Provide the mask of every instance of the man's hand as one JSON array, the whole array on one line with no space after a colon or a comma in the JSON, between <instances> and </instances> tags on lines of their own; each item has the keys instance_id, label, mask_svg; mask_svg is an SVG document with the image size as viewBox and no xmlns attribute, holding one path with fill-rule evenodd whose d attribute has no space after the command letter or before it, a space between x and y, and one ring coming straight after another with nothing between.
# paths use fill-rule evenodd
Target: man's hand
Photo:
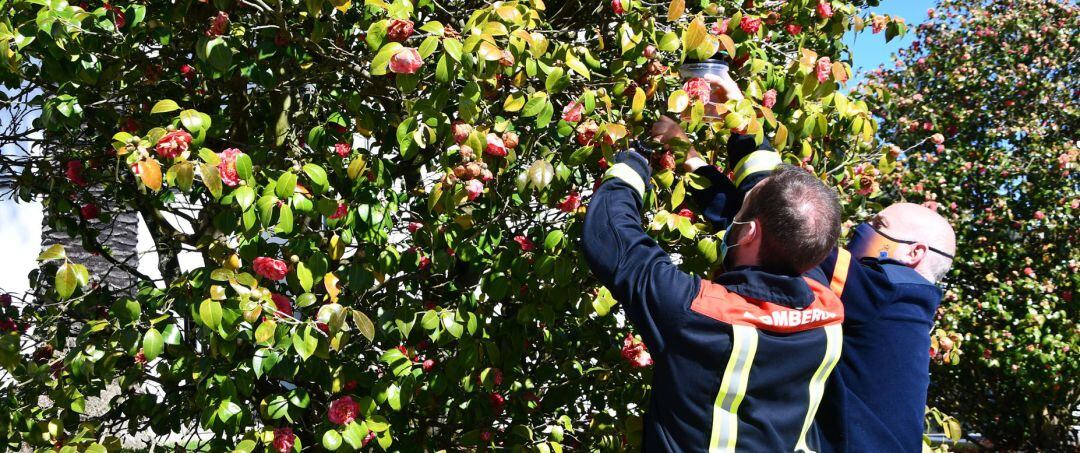
<instances>
[{"instance_id":1,"label":"man's hand","mask_svg":"<svg viewBox=\"0 0 1080 453\"><path fill-rule=\"evenodd\" d=\"M744 99L741 90L735 82L729 75L721 76L707 74L704 78L712 87L715 96L719 96L719 99L714 99L718 102L725 102L729 100L733 100L738 101Z\"/></svg>"},{"instance_id":2,"label":"man's hand","mask_svg":"<svg viewBox=\"0 0 1080 453\"><path fill-rule=\"evenodd\" d=\"M651 129L650 136L655 140L667 146L672 140L677 138L689 143L689 138L677 122L669 117L662 115L654 124Z\"/></svg>"}]
</instances>

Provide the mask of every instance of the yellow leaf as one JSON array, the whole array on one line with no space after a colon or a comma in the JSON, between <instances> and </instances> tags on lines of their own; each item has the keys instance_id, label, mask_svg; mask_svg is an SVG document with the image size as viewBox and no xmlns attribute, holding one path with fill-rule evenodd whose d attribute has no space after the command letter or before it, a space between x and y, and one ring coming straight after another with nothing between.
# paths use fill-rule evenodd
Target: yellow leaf
<instances>
[{"instance_id":1,"label":"yellow leaf","mask_svg":"<svg viewBox=\"0 0 1080 453\"><path fill-rule=\"evenodd\" d=\"M590 76L590 72L583 62L571 53L567 51L566 56L566 62L567 66L571 68L575 72L576 72L587 80L589 80Z\"/></svg>"},{"instance_id":2,"label":"yellow leaf","mask_svg":"<svg viewBox=\"0 0 1080 453\"><path fill-rule=\"evenodd\" d=\"M329 298L331 302L337 302L340 292L340 288L338 287L339 279L334 273L330 272L324 275L324 286L327 292Z\"/></svg>"},{"instance_id":3,"label":"yellow leaf","mask_svg":"<svg viewBox=\"0 0 1080 453\"><path fill-rule=\"evenodd\" d=\"M504 21L514 24L521 23L522 15L518 9L516 3L512 2L497 8L495 12Z\"/></svg>"},{"instance_id":4,"label":"yellow leaf","mask_svg":"<svg viewBox=\"0 0 1080 453\"><path fill-rule=\"evenodd\" d=\"M521 110L524 106L526 102L525 96L521 93L514 93L509 96L505 99L503 107L505 111L510 112L515 112Z\"/></svg>"},{"instance_id":5,"label":"yellow leaf","mask_svg":"<svg viewBox=\"0 0 1080 453\"><path fill-rule=\"evenodd\" d=\"M668 103L668 111L672 113L682 113L689 105L690 100L688 94L680 89L674 92L669 96Z\"/></svg>"},{"instance_id":6,"label":"yellow leaf","mask_svg":"<svg viewBox=\"0 0 1080 453\"><path fill-rule=\"evenodd\" d=\"M778 151L782 151L786 146L788 131L785 125L781 123L778 127L772 144L776 149Z\"/></svg>"},{"instance_id":7,"label":"yellow leaf","mask_svg":"<svg viewBox=\"0 0 1080 453\"><path fill-rule=\"evenodd\" d=\"M725 34L726 35L720 35L716 38L719 40L720 45L723 49L728 55L734 57L735 55L735 45L733 41L729 36Z\"/></svg>"},{"instance_id":8,"label":"yellow leaf","mask_svg":"<svg viewBox=\"0 0 1080 453\"><path fill-rule=\"evenodd\" d=\"M478 54L482 59L489 61L496 61L501 59L502 55L501 50L496 46L486 41L480 43Z\"/></svg>"},{"instance_id":9,"label":"yellow leaf","mask_svg":"<svg viewBox=\"0 0 1080 453\"><path fill-rule=\"evenodd\" d=\"M800 65L803 70L812 70L814 67L817 60L817 53L812 50L803 48L804 49L800 49L801 55L799 61Z\"/></svg>"},{"instance_id":10,"label":"yellow leaf","mask_svg":"<svg viewBox=\"0 0 1080 453\"><path fill-rule=\"evenodd\" d=\"M679 19L683 14L685 10L685 0L672 0L669 5L667 15L667 21L675 21Z\"/></svg>"},{"instance_id":11,"label":"yellow leaf","mask_svg":"<svg viewBox=\"0 0 1080 453\"><path fill-rule=\"evenodd\" d=\"M339 235L335 234L335 235L331 237L329 244L329 258L336 261L342 258L346 248L346 245Z\"/></svg>"},{"instance_id":12,"label":"yellow leaf","mask_svg":"<svg viewBox=\"0 0 1080 453\"><path fill-rule=\"evenodd\" d=\"M692 21L684 32L683 39L684 51L689 53L705 42L707 31L706 27L701 17L699 16Z\"/></svg>"},{"instance_id":13,"label":"yellow leaf","mask_svg":"<svg viewBox=\"0 0 1080 453\"><path fill-rule=\"evenodd\" d=\"M632 101L632 111L635 118L636 119L640 118L644 108L646 99L645 92L639 87L637 87Z\"/></svg>"},{"instance_id":14,"label":"yellow leaf","mask_svg":"<svg viewBox=\"0 0 1080 453\"><path fill-rule=\"evenodd\" d=\"M155 159L149 158L139 162L138 167L140 176L145 186L155 191L160 190L162 186L162 174L160 165Z\"/></svg>"},{"instance_id":15,"label":"yellow leaf","mask_svg":"<svg viewBox=\"0 0 1080 453\"><path fill-rule=\"evenodd\" d=\"M549 46L550 42L543 34L536 32L531 33L530 50L534 58L538 58L545 54Z\"/></svg>"}]
</instances>

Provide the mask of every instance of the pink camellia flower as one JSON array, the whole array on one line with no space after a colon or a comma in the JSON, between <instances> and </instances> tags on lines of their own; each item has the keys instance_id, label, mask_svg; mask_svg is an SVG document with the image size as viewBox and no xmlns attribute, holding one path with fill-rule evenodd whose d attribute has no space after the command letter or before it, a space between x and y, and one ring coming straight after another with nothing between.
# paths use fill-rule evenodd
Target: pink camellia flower
<instances>
[{"instance_id":1,"label":"pink camellia flower","mask_svg":"<svg viewBox=\"0 0 1080 453\"><path fill-rule=\"evenodd\" d=\"M580 198L579 194L575 191L570 193L565 200L561 201L557 206L559 210L563 212L570 213L576 211L580 206Z\"/></svg>"},{"instance_id":2,"label":"pink camellia flower","mask_svg":"<svg viewBox=\"0 0 1080 453\"><path fill-rule=\"evenodd\" d=\"M452 123L452 134L455 142L460 145L466 141L473 130L472 126L462 121L459 120Z\"/></svg>"},{"instance_id":3,"label":"pink camellia flower","mask_svg":"<svg viewBox=\"0 0 1080 453\"><path fill-rule=\"evenodd\" d=\"M797 24L786 24L785 29L790 35L795 36L799 35L802 31L802 26Z\"/></svg>"},{"instance_id":4,"label":"pink camellia flower","mask_svg":"<svg viewBox=\"0 0 1080 453\"><path fill-rule=\"evenodd\" d=\"M922 206L934 211L937 211L939 207L939 203L933 200L929 200L922 203Z\"/></svg>"},{"instance_id":5,"label":"pink camellia flower","mask_svg":"<svg viewBox=\"0 0 1080 453\"><path fill-rule=\"evenodd\" d=\"M291 427L274 428L273 448L279 453L285 453L293 450L295 442L295 435Z\"/></svg>"},{"instance_id":6,"label":"pink camellia flower","mask_svg":"<svg viewBox=\"0 0 1080 453\"><path fill-rule=\"evenodd\" d=\"M691 100L700 100L703 102L709 102L711 98L711 88L708 82L704 79L695 77L696 78L691 78L684 83L683 90L687 93Z\"/></svg>"},{"instance_id":7,"label":"pink camellia flower","mask_svg":"<svg viewBox=\"0 0 1080 453\"><path fill-rule=\"evenodd\" d=\"M467 182L466 185L466 189L469 201L473 201L474 200L483 193L484 187L482 182L476 179L474 179Z\"/></svg>"},{"instance_id":8,"label":"pink camellia flower","mask_svg":"<svg viewBox=\"0 0 1080 453\"><path fill-rule=\"evenodd\" d=\"M351 153L351 146L346 143L339 143L335 144L335 153L342 158L348 157Z\"/></svg>"},{"instance_id":9,"label":"pink camellia flower","mask_svg":"<svg viewBox=\"0 0 1080 453\"><path fill-rule=\"evenodd\" d=\"M174 158L187 151L193 137L188 132L181 130L177 130L165 134L159 141L156 146L157 154L163 158Z\"/></svg>"},{"instance_id":10,"label":"pink camellia flower","mask_svg":"<svg viewBox=\"0 0 1080 453\"><path fill-rule=\"evenodd\" d=\"M724 35L728 33L729 23L730 19L724 19L721 21L715 22L710 28L710 32L715 35Z\"/></svg>"},{"instance_id":11,"label":"pink camellia flower","mask_svg":"<svg viewBox=\"0 0 1080 453\"><path fill-rule=\"evenodd\" d=\"M690 219L691 223L696 221L696 215L694 212L687 208L683 208L679 210L677 214L680 216Z\"/></svg>"},{"instance_id":12,"label":"pink camellia flower","mask_svg":"<svg viewBox=\"0 0 1080 453\"><path fill-rule=\"evenodd\" d=\"M427 256L426 255L419 258L418 269L422 271L426 269L430 266L431 262L431 259Z\"/></svg>"},{"instance_id":13,"label":"pink camellia flower","mask_svg":"<svg viewBox=\"0 0 1080 453\"><path fill-rule=\"evenodd\" d=\"M576 140L580 145L585 146L593 144L595 136L599 129L599 127L595 122L590 119L578 125L576 129Z\"/></svg>"},{"instance_id":14,"label":"pink camellia flower","mask_svg":"<svg viewBox=\"0 0 1080 453\"><path fill-rule=\"evenodd\" d=\"M771 109L775 105L777 98L777 91L774 89L770 89L763 94L762 103L763 106Z\"/></svg>"},{"instance_id":15,"label":"pink camellia flower","mask_svg":"<svg viewBox=\"0 0 1080 453\"><path fill-rule=\"evenodd\" d=\"M935 146L935 149L937 153L941 153L945 151L945 147L943 144L939 144Z\"/></svg>"},{"instance_id":16,"label":"pink camellia flower","mask_svg":"<svg viewBox=\"0 0 1080 453\"><path fill-rule=\"evenodd\" d=\"M332 402L329 408L328 415L329 420L338 425L345 425L355 420L359 412L359 404L354 401L350 396L344 396Z\"/></svg>"},{"instance_id":17,"label":"pink camellia flower","mask_svg":"<svg viewBox=\"0 0 1080 453\"><path fill-rule=\"evenodd\" d=\"M632 367L637 368L643 368L652 365L653 361L650 354L644 344L635 338L632 334L628 333L624 340L621 352L622 357L629 362Z\"/></svg>"},{"instance_id":18,"label":"pink camellia flower","mask_svg":"<svg viewBox=\"0 0 1080 453\"><path fill-rule=\"evenodd\" d=\"M489 396L489 402L492 408L497 412L502 410L506 403L506 398L502 395L498 393L490 393Z\"/></svg>"},{"instance_id":19,"label":"pink camellia flower","mask_svg":"<svg viewBox=\"0 0 1080 453\"><path fill-rule=\"evenodd\" d=\"M831 73L832 65L831 60L827 57L823 57L818 60L816 68L816 76L819 83L823 83L828 80Z\"/></svg>"},{"instance_id":20,"label":"pink camellia flower","mask_svg":"<svg viewBox=\"0 0 1080 453\"><path fill-rule=\"evenodd\" d=\"M283 295L275 293L271 293L271 298L278 312L275 315L279 317L287 316L289 317L293 316L293 309L291 301L289 298Z\"/></svg>"},{"instance_id":21,"label":"pink camellia flower","mask_svg":"<svg viewBox=\"0 0 1080 453\"><path fill-rule=\"evenodd\" d=\"M388 41L397 42L402 42L409 38L414 33L414 24L411 20L393 19L387 27L386 36Z\"/></svg>"},{"instance_id":22,"label":"pink camellia flower","mask_svg":"<svg viewBox=\"0 0 1080 453\"><path fill-rule=\"evenodd\" d=\"M507 155L507 148L502 138L498 135L494 133L489 133L486 138L487 142L485 149L486 154L498 157L502 157Z\"/></svg>"},{"instance_id":23,"label":"pink camellia flower","mask_svg":"<svg viewBox=\"0 0 1080 453\"><path fill-rule=\"evenodd\" d=\"M1034 275L1035 273L1033 269L1029 267L1025 267L1023 273L1030 277Z\"/></svg>"},{"instance_id":24,"label":"pink camellia flower","mask_svg":"<svg viewBox=\"0 0 1080 453\"><path fill-rule=\"evenodd\" d=\"M410 222L407 226L407 228L410 233L414 233L419 230L423 227L423 224L418 222Z\"/></svg>"},{"instance_id":25,"label":"pink camellia flower","mask_svg":"<svg viewBox=\"0 0 1080 453\"><path fill-rule=\"evenodd\" d=\"M562 112L562 119L568 122L575 123L581 121L582 115L585 107L579 102L573 101L565 106Z\"/></svg>"},{"instance_id":26,"label":"pink camellia flower","mask_svg":"<svg viewBox=\"0 0 1080 453\"><path fill-rule=\"evenodd\" d=\"M619 15L624 14L625 10L623 5L622 0L612 0L611 5L612 10L615 14Z\"/></svg>"},{"instance_id":27,"label":"pink camellia flower","mask_svg":"<svg viewBox=\"0 0 1080 453\"><path fill-rule=\"evenodd\" d=\"M528 238L522 235L516 235L513 240L518 243L522 251L526 252L534 250L535 246L533 242Z\"/></svg>"},{"instance_id":28,"label":"pink camellia flower","mask_svg":"<svg viewBox=\"0 0 1080 453\"><path fill-rule=\"evenodd\" d=\"M195 70L190 64L184 64L180 66L179 70L182 76L189 79L195 77Z\"/></svg>"},{"instance_id":29,"label":"pink camellia flower","mask_svg":"<svg viewBox=\"0 0 1080 453\"><path fill-rule=\"evenodd\" d=\"M931 136L931 141L935 144L940 145L944 143L945 139L945 137L940 133L936 133Z\"/></svg>"},{"instance_id":30,"label":"pink camellia flower","mask_svg":"<svg viewBox=\"0 0 1080 453\"><path fill-rule=\"evenodd\" d=\"M82 174L84 167L82 162L77 160L71 160L66 163L66 168L65 175L70 182L80 187L85 186L87 183Z\"/></svg>"},{"instance_id":31,"label":"pink camellia flower","mask_svg":"<svg viewBox=\"0 0 1080 453\"><path fill-rule=\"evenodd\" d=\"M217 15L212 19L210 27L205 32L206 36L211 37L215 37L223 35L226 32L229 21L229 15L223 11L219 11Z\"/></svg>"},{"instance_id":32,"label":"pink camellia flower","mask_svg":"<svg viewBox=\"0 0 1080 453\"><path fill-rule=\"evenodd\" d=\"M877 34L884 30L888 22L888 18L885 16L875 15L872 19L872 33Z\"/></svg>"},{"instance_id":33,"label":"pink camellia flower","mask_svg":"<svg viewBox=\"0 0 1080 453\"><path fill-rule=\"evenodd\" d=\"M239 185L240 179L236 167L236 163L237 157L243 153L239 150L234 148L228 148L219 153L220 162L218 166L219 174L223 183L231 188Z\"/></svg>"},{"instance_id":34,"label":"pink camellia flower","mask_svg":"<svg viewBox=\"0 0 1080 453\"><path fill-rule=\"evenodd\" d=\"M1034 218L1037 220L1041 220L1045 218L1045 214L1040 210L1036 210L1034 214Z\"/></svg>"},{"instance_id":35,"label":"pink camellia flower","mask_svg":"<svg viewBox=\"0 0 1080 453\"><path fill-rule=\"evenodd\" d=\"M95 203L89 203L84 205L80 209L81 216L85 219L88 220L96 219L100 214L100 209Z\"/></svg>"},{"instance_id":36,"label":"pink camellia flower","mask_svg":"<svg viewBox=\"0 0 1080 453\"><path fill-rule=\"evenodd\" d=\"M418 51L414 48L403 48L396 53L391 59L389 66L391 72L399 74L413 74L423 65L423 61Z\"/></svg>"},{"instance_id":37,"label":"pink camellia flower","mask_svg":"<svg viewBox=\"0 0 1080 453\"><path fill-rule=\"evenodd\" d=\"M258 257L254 259L253 264L254 271L259 275L275 281L284 279L288 271L288 265L283 261L267 257Z\"/></svg>"},{"instance_id":38,"label":"pink camellia flower","mask_svg":"<svg viewBox=\"0 0 1080 453\"><path fill-rule=\"evenodd\" d=\"M833 15L833 11L831 3L826 1L822 1L817 4L816 9L818 15L823 18L831 18Z\"/></svg>"},{"instance_id":39,"label":"pink camellia flower","mask_svg":"<svg viewBox=\"0 0 1080 453\"><path fill-rule=\"evenodd\" d=\"M362 441L362 447L366 446L366 445L376 438L376 431L369 431Z\"/></svg>"},{"instance_id":40,"label":"pink camellia flower","mask_svg":"<svg viewBox=\"0 0 1080 453\"><path fill-rule=\"evenodd\" d=\"M348 206L345 204L339 204L334 214L329 217L331 219L338 219L342 218L346 216L348 212Z\"/></svg>"},{"instance_id":41,"label":"pink camellia flower","mask_svg":"<svg viewBox=\"0 0 1080 453\"><path fill-rule=\"evenodd\" d=\"M761 22L762 22L761 18L749 16L744 16L741 20L739 25L742 30L746 33L751 35L757 33L760 28Z\"/></svg>"}]
</instances>

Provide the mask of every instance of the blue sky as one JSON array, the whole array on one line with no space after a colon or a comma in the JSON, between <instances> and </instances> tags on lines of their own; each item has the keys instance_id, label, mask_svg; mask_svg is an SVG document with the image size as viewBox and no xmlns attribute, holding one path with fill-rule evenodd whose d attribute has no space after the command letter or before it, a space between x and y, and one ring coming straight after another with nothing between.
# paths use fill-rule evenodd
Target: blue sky
<instances>
[{"instance_id":1,"label":"blue sky","mask_svg":"<svg viewBox=\"0 0 1080 453\"><path fill-rule=\"evenodd\" d=\"M936 2L928 0L883 0L880 6L869 9L871 13L903 17L908 25L908 33L902 38L895 38L888 43L885 42L884 33L872 34L869 25L860 34L850 33L845 37L845 41L850 47L854 57L853 72L874 70L879 64L891 65L891 55L900 49L908 46L913 40L915 27L927 19L926 10L934 6ZM848 86L854 86L850 81Z\"/></svg>"}]
</instances>

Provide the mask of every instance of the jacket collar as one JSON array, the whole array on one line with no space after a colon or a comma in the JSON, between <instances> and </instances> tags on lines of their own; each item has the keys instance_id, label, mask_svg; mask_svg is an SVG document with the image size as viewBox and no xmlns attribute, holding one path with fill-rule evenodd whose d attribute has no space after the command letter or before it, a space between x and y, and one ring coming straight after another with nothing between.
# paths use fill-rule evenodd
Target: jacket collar
<instances>
[{"instance_id":1,"label":"jacket collar","mask_svg":"<svg viewBox=\"0 0 1080 453\"><path fill-rule=\"evenodd\" d=\"M713 281L724 286L730 291L745 297L777 304L797 309L802 309L812 304L816 297L807 282L800 276L793 276L771 273L755 266L740 266L731 271L718 274Z\"/></svg>"}]
</instances>

